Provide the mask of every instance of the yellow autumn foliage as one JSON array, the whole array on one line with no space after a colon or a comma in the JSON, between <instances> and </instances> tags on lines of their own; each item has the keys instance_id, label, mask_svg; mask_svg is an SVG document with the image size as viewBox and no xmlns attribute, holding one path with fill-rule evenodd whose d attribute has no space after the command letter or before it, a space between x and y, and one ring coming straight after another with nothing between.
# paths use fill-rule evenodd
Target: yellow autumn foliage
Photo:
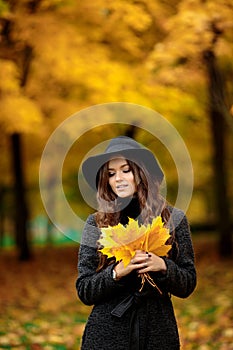
<instances>
[{"instance_id":1,"label":"yellow autumn foliage","mask_svg":"<svg viewBox=\"0 0 233 350\"><path fill-rule=\"evenodd\" d=\"M18 80L18 75L19 73L17 67L15 63L8 60L0 60L0 76L5 78L4 79L0 79L0 87L1 95L6 94L18 93L19 89Z\"/></svg>"},{"instance_id":2,"label":"yellow autumn foliage","mask_svg":"<svg viewBox=\"0 0 233 350\"><path fill-rule=\"evenodd\" d=\"M26 97L18 95L20 96L8 96L1 100L1 114L0 123L5 131L6 133L23 132L34 132L38 133L42 125L42 117L41 113L35 104Z\"/></svg>"}]
</instances>

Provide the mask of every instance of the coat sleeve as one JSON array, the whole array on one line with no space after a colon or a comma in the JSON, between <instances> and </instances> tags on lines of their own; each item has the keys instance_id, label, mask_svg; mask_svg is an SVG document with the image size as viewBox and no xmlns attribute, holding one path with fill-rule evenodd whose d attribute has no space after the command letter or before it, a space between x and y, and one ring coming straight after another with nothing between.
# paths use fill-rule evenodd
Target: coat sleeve
<instances>
[{"instance_id":1,"label":"coat sleeve","mask_svg":"<svg viewBox=\"0 0 233 350\"><path fill-rule=\"evenodd\" d=\"M99 272L95 272L99 261L96 245L98 239L100 234L99 230L96 226L94 216L90 215L87 220L83 232L82 239L79 250L78 259L78 276L76 284L77 293L80 299L84 304L89 305L97 304L103 301L106 301L118 294L118 291L124 287L124 281L117 281L113 280L112 275L113 264L104 269Z\"/></svg>"},{"instance_id":2,"label":"coat sleeve","mask_svg":"<svg viewBox=\"0 0 233 350\"><path fill-rule=\"evenodd\" d=\"M174 219L175 227L175 234L177 245L177 258L173 260L169 258L164 258L167 267L167 271L165 275L159 273L155 273L154 278L164 291L181 298L185 298L189 296L194 290L196 286L196 272L194 258L194 252L191 237L190 228L186 217L182 211L175 209Z\"/></svg>"}]
</instances>

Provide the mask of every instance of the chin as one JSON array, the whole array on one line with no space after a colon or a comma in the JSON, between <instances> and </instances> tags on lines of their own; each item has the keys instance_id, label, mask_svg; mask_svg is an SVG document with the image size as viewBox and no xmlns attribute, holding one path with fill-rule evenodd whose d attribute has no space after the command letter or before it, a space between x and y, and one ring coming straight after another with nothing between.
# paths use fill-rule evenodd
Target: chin
<instances>
[{"instance_id":1,"label":"chin","mask_svg":"<svg viewBox=\"0 0 233 350\"><path fill-rule=\"evenodd\" d=\"M134 195L132 194L126 194L128 193L124 194L120 193L119 195L119 193L117 194L119 198L130 198Z\"/></svg>"}]
</instances>

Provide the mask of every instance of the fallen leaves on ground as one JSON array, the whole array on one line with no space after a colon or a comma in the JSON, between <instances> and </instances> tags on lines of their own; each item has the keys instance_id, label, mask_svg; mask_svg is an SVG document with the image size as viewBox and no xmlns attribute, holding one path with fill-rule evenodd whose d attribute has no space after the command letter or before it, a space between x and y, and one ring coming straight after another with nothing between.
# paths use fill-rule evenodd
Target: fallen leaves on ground
<instances>
[{"instance_id":1,"label":"fallen leaves on ground","mask_svg":"<svg viewBox=\"0 0 233 350\"><path fill-rule=\"evenodd\" d=\"M34 259L28 262L21 262L17 261L16 255L11 251L1 253L0 258L0 281L1 285L0 292L0 348L5 349L24 349L37 350L44 349L48 350L56 349L60 350L73 349L79 349L80 341L87 315L90 311L90 308L82 304L77 298L75 288L75 283L77 275L77 256L78 246L75 247L37 248L34 253Z\"/></svg>"},{"instance_id":2,"label":"fallen leaves on ground","mask_svg":"<svg viewBox=\"0 0 233 350\"><path fill-rule=\"evenodd\" d=\"M78 246L72 246L35 248L34 253L34 259L29 262L18 262L15 253L11 251L0 251L0 349L31 350L78 350L80 346L80 341L86 320L91 308L84 305L77 298L75 288L75 282L77 275L77 256ZM233 350L233 317L232 313L233 305L232 295L233 285L232 261L221 260L216 253L216 245L214 239L202 239L198 236L194 240L196 255L198 275L198 285L194 293L187 300L173 298L175 310L177 316L183 350Z\"/></svg>"},{"instance_id":3,"label":"fallen leaves on ground","mask_svg":"<svg viewBox=\"0 0 233 350\"><path fill-rule=\"evenodd\" d=\"M233 350L233 344L233 282L232 259L223 259L218 256L216 246L216 239L213 237L204 236L204 238L198 235L194 240L194 244L196 256L196 262L198 282L196 289L192 295L187 299L173 298L173 302L181 335L182 350Z\"/></svg>"}]
</instances>

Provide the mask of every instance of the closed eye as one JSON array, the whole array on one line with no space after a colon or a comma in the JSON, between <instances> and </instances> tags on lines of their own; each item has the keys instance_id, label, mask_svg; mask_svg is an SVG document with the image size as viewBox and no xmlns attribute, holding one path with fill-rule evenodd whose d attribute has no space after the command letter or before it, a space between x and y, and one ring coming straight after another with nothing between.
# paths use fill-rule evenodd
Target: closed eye
<instances>
[{"instance_id":1,"label":"closed eye","mask_svg":"<svg viewBox=\"0 0 233 350\"><path fill-rule=\"evenodd\" d=\"M127 173L131 171L130 167L129 169L123 170L123 173Z\"/></svg>"},{"instance_id":2,"label":"closed eye","mask_svg":"<svg viewBox=\"0 0 233 350\"><path fill-rule=\"evenodd\" d=\"M129 164L125 164L121 167L120 171L123 173L127 173L131 172L131 168L127 165ZM113 177L116 173L115 169L109 169L108 171L108 175L109 177Z\"/></svg>"},{"instance_id":3,"label":"closed eye","mask_svg":"<svg viewBox=\"0 0 233 350\"><path fill-rule=\"evenodd\" d=\"M115 172L109 172L108 175L110 177L114 176L115 174Z\"/></svg>"}]
</instances>

